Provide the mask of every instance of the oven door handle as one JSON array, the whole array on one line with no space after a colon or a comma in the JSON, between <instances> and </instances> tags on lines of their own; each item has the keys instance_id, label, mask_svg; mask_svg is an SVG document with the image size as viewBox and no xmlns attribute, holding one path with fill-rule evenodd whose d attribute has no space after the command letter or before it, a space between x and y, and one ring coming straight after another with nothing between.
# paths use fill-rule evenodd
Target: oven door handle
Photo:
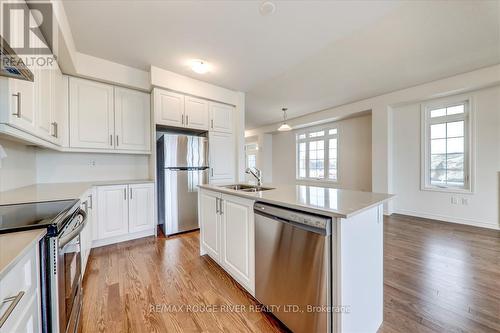
<instances>
[{"instance_id":1,"label":"oven door handle","mask_svg":"<svg viewBox=\"0 0 500 333\"><path fill-rule=\"evenodd\" d=\"M73 230L63 237L59 238L59 248L62 248L71 241L78 235L79 235L85 226L87 222L86 214L85 214L81 209L77 215L81 216L82 220Z\"/></svg>"}]
</instances>

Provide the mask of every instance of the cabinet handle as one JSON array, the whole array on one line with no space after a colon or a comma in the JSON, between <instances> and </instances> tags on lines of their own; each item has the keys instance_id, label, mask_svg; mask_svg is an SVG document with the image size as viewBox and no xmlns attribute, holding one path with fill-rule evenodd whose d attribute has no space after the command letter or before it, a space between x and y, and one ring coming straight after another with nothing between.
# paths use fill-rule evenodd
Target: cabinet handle
<instances>
[{"instance_id":1,"label":"cabinet handle","mask_svg":"<svg viewBox=\"0 0 500 333\"><path fill-rule=\"evenodd\" d=\"M124 188L124 200L127 200L127 188Z\"/></svg>"},{"instance_id":2,"label":"cabinet handle","mask_svg":"<svg viewBox=\"0 0 500 333\"><path fill-rule=\"evenodd\" d=\"M216 214L219 214L219 200L221 199L217 198L216 199Z\"/></svg>"},{"instance_id":3,"label":"cabinet handle","mask_svg":"<svg viewBox=\"0 0 500 333\"><path fill-rule=\"evenodd\" d=\"M1 304L3 305L4 304L11 303L4 314L0 317L0 328L2 327L9 317L26 292L22 291L21 291L15 296L8 297L3 300Z\"/></svg>"},{"instance_id":4,"label":"cabinet handle","mask_svg":"<svg viewBox=\"0 0 500 333\"><path fill-rule=\"evenodd\" d=\"M212 118L211 120L211 127L213 130L214 126L214 122Z\"/></svg>"},{"instance_id":5,"label":"cabinet handle","mask_svg":"<svg viewBox=\"0 0 500 333\"><path fill-rule=\"evenodd\" d=\"M186 115L186 125L189 125L189 117L190 116Z\"/></svg>"},{"instance_id":6,"label":"cabinet handle","mask_svg":"<svg viewBox=\"0 0 500 333\"><path fill-rule=\"evenodd\" d=\"M184 113L181 117L181 122L183 126L184 124Z\"/></svg>"},{"instance_id":7,"label":"cabinet handle","mask_svg":"<svg viewBox=\"0 0 500 333\"><path fill-rule=\"evenodd\" d=\"M93 209L93 197L91 193L88 197L89 199L90 204L88 208Z\"/></svg>"},{"instance_id":8,"label":"cabinet handle","mask_svg":"<svg viewBox=\"0 0 500 333\"><path fill-rule=\"evenodd\" d=\"M110 134L110 146L113 146L113 136L114 135Z\"/></svg>"},{"instance_id":9,"label":"cabinet handle","mask_svg":"<svg viewBox=\"0 0 500 333\"><path fill-rule=\"evenodd\" d=\"M51 123L53 127L53 132L52 136L56 138L58 137L58 126L57 122L53 122Z\"/></svg>"},{"instance_id":10,"label":"cabinet handle","mask_svg":"<svg viewBox=\"0 0 500 333\"><path fill-rule=\"evenodd\" d=\"M116 135L116 146L119 146L119 137L120 136Z\"/></svg>"},{"instance_id":11,"label":"cabinet handle","mask_svg":"<svg viewBox=\"0 0 500 333\"><path fill-rule=\"evenodd\" d=\"M213 177L214 173L213 172L213 168L210 168L211 172L211 177Z\"/></svg>"},{"instance_id":12,"label":"cabinet handle","mask_svg":"<svg viewBox=\"0 0 500 333\"><path fill-rule=\"evenodd\" d=\"M219 211L222 216L224 214L223 207L223 200L221 199L219 199L219 203L220 207Z\"/></svg>"},{"instance_id":13,"label":"cabinet handle","mask_svg":"<svg viewBox=\"0 0 500 333\"><path fill-rule=\"evenodd\" d=\"M130 198L132 201L133 197L133 188L130 188L130 192L129 190L130 194Z\"/></svg>"},{"instance_id":14,"label":"cabinet handle","mask_svg":"<svg viewBox=\"0 0 500 333\"><path fill-rule=\"evenodd\" d=\"M21 92L16 93L18 94L13 94L12 96L17 98L17 112L12 114L13 115L17 117L17 118L21 118Z\"/></svg>"}]
</instances>

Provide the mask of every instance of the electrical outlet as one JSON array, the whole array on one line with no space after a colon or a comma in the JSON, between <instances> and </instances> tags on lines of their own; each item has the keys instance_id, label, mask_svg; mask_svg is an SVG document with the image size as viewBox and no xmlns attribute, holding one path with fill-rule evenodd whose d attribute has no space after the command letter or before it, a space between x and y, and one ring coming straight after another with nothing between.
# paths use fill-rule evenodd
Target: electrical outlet
<instances>
[{"instance_id":1,"label":"electrical outlet","mask_svg":"<svg viewBox=\"0 0 500 333\"><path fill-rule=\"evenodd\" d=\"M96 161L95 160L91 160L89 164L91 168L92 167L95 167L96 165Z\"/></svg>"},{"instance_id":2,"label":"electrical outlet","mask_svg":"<svg viewBox=\"0 0 500 333\"><path fill-rule=\"evenodd\" d=\"M462 205L466 205L467 207L468 203L468 198L461 198L461 203Z\"/></svg>"},{"instance_id":3,"label":"electrical outlet","mask_svg":"<svg viewBox=\"0 0 500 333\"><path fill-rule=\"evenodd\" d=\"M457 205L458 204L458 200L457 197L452 196L451 199L451 204Z\"/></svg>"}]
</instances>

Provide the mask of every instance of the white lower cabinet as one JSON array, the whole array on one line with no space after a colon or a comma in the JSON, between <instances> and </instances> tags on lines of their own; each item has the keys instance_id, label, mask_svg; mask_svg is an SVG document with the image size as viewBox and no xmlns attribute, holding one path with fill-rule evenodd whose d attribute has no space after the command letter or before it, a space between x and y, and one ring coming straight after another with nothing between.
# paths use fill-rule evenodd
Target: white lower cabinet
<instances>
[{"instance_id":1,"label":"white lower cabinet","mask_svg":"<svg viewBox=\"0 0 500 333\"><path fill-rule=\"evenodd\" d=\"M103 239L123 235L128 233L128 204L127 185L115 185L111 186L99 186L97 196L98 194L98 238Z\"/></svg>"},{"instance_id":2,"label":"white lower cabinet","mask_svg":"<svg viewBox=\"0 0 500 333\"><path fill-rule=\"evenodd\" d=\"M135 184L129 185L129 228L128 232L131 233L151 230L152 226L154 227L154 190L152 182L147 184Z\"/></svg>"},{"instance_id":3,"label":"white lower cabinet","mask_svg":"<svg viewBox=\"0 0 500 333\"><path fill-rule=\"evenodd\" d=\"M254 216L253 209L254 201L230 195L221 194L213 191L201 190L199 193L199 214L201 234L200 240L201 254L207 254L213 259L237 281L254 296L255 291L255 258L254 235Z\"/></svg>"},{"instance_id":4,"label":"white lower cabinet","mask_svg":"<svg viewBox=\"0 0 500 333\"><path fill-rule=\"evenodd\" d=\"M203 190L198 192L199 194L199 222L201 233L201 248L215 260L219 262L220 256L220 225L219 206L220 194L218 193Z\"/></svg>"},{"instance_id":5,"label":"white lower cabinet","mask_svg":"<svg viewBox=\"0 0 500 333\"><path fill-rule=\"evenodd\" d=\"M155 234L154 205L154 183L141 183L139 184L131 184L100 186L97 187L97 199L95 203L97 208L97 217L92 223L94 227L97 226L97 233L93 234L92 247L105 245L142 237Z\"/></svg>"},{"instance_id":6,"label":"white lower cabinet","mask_svg":"<svg viewBox=\"0 0 500 333\"><path fill-rule=\"evenodd\" d=\"M221 214L222 226L221 230L222 236L221 264L234 278L248 289L254 292L255 288L254 274L254 255L255 251L254 242L254 222L253 201L234 196L222 195L222 209Z\"/></svg>"},{"instance_id":7,"label":"white lower cabinet","mask_svg":"<svg viewBox=\"0 0 500 333\"><path fill-rule=\"evenodd\" d=\"M0 333L23 332L41 332L40 314L40 299L39 278L40 272L38 256L38 243L35 243L6 274L0 277L0 316L6 316L5 321L0 328ZM14 306L11 313L7 314L7 307Z\"/></svg>"}]
</instances>

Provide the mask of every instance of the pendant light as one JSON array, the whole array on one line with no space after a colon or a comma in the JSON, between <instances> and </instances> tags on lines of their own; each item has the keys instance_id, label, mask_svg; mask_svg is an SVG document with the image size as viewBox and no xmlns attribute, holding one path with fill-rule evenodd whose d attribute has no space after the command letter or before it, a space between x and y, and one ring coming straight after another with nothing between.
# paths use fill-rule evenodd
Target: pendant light
<instances>
[{"instance_id":1,"label":"pendant light","mask_svg":"<svg viewBox=\"0 0 500 333\"><path fill-rule=\"evenodd\" d=\"M282 108L283 114L283 123L281 125L278 129L278 131L290 131L292 128L288 125L286 121L287 121L287 113L286 115L287 108Z\"/></svg>"}]
</instances>

